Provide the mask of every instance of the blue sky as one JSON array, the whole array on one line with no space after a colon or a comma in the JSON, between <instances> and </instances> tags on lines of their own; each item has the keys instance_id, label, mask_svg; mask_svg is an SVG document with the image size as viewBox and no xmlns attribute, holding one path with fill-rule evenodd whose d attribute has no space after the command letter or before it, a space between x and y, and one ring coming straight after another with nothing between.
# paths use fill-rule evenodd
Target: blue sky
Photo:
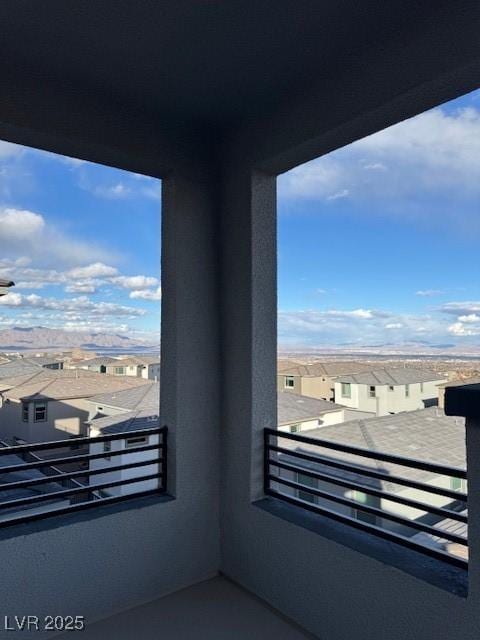
<instances>
[{"instance_id":1,"label":"blue sky","mask_svg":"<svg viewBox=\"0 0 480 640\"><path fill-rule=\"evenodd\" d=\"M480 271L478 267L480 232L480 90L370 136L284 174L278 179L279 341L281 345L360 345L424 341L434 344L480 344Z\"/></svg>"},{"instance_id":2,"label":"blue sky","mask_svg":"<svg viewBox=\"0 0 480 640\"><path fill-rule=\"evenodd\" d=\"M0 329L12 326L43 326L76 330L113 332L127 334L137 338L158 339L160 315L160 180L24 147L0 141L0 276L14 279L16 288L0 300Z\"/></svg>"},{"instance_id":3,"label":"blue sky","mask_svg":"<svg viewBox=\"0 0 480 640\"><path fill-rule=\"evenodd\" d=\"M424 341L434 344L480 344L480 289L478 259L480 236L480 90L417 116L297 168L278 178L279 345L360 345ZM160 318L160 181L155 179L0 141L0 276L15 280L16 288L0 300L0 329L14 325L59 327L75 330L115 332L157 341Z\"/></svg>"}]
</instances>

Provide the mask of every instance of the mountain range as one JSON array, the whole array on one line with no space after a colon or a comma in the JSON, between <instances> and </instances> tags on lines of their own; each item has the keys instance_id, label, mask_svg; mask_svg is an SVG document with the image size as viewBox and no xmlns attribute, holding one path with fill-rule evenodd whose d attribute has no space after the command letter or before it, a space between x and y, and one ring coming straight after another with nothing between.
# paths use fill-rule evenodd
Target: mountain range
<instances>
[{"instance_id":1,"label":"mountain range","mask_svg":"<svg viewBox=\"0 0 480 640\"><path fill-rule=\"evenodd\" d=\"M126 349L135 350L149 348L157 345L149 344L140 340L117 334L71 331L40 327L16 327L0 330L0 350L61 349L79 348L90 349Z\"/></svg>"}]
</instances>

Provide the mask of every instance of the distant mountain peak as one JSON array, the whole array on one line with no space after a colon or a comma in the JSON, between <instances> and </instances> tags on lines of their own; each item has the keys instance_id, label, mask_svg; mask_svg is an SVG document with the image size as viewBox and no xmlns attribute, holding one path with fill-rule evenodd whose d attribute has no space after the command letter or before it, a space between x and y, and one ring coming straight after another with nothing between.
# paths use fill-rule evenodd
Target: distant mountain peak
<instances>
[{"instance_id":1,"label":"distant mountain peak","mask_svg":"<svg viewBox=\"0 0 480 640\"><path fill-rule=\"evenodd\" d=\"M154 346L139 340L123 335L94 332L70 331L39 326L35 327L14 327L0 330L0 350L52 349L88 348L94 349L136 348Z\"/></svg>"}]
</instances>

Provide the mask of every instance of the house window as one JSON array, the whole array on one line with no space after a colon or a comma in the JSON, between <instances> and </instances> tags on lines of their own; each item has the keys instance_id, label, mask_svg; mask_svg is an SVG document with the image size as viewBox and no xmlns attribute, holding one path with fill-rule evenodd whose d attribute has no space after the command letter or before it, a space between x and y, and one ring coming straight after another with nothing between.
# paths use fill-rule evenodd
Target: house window
<instances>
[{"instance_id":1,"label":"house window","mask_svg":"<svg viewBox=\"0 0 480 640\"><path fill-rule=\"evenodd\" d=\"M349 383L341 383L341 396L344 398L351 398L351 384Z\"/></svg>"},{"instance_id":2,"label":"house window","mask_svg":"<svg viewBox=\"0 0 480 640\"><path fill-rule=\"evenodd\" d=\"M125 447L128 448L132 448L147 444L148 442L148 437L133 437L135 438L126 439L125 442Z\"/></svg>"},{"instance_id":3,"label":"house window","mask_svg":"<svg viewBox=\"0 0 480 640\"><path fill-rule=\"evenodd\" d=\"M410 386L411 385L407 384L405 386L405 397L409 397L410 395Z\"/></svg>"},{"instance_id":4,"label":"house window","mask_svg":"<svg viewBox=\"0 0 480 640\"><path fill-rule=\"evenodd\" d=\"M290 425L290 433L297 433L300 429L300 424L294 424Z\"/></svg>"},{"instance_id":5,"label":"house window","mask_svg":"<svg viewBox=\"0 0 480 640\"><path fill-rule=\"evenodd\" d=\"M394 391L394 386L389 386L388 389L391 393L392 392Z\"/></svg>"},{"instance_id":6,"label":"house window","mask_svg":"<svg viewBox=\"0 0 480 640\"><path fill-rule=\"evenodd\" d=\"M34 405L34 422L42 422L47 420L47 406L46 402L41 401L43 402L35 402Z\"/></svg>"},{"instance_id":7,"label":"house window","mask_svg":"<svg viewBox=\"0 0 480 640\"><path fill-rule=\"evenodd\" d=\"M294 377L292 376L286 376L285 379L285 388L294 388Z\"/></svg>"},{"instance_id":8,"label":"house window","mask_svg":"<svg viewBox=\"0 0 480 640\"><path fill-rule=\"evenodd\" d=\"M115 367L114 370L115 374L118 375L123 375L125 372L125 367Z\"/></svg>"},{"instance_id":9,"label":"house window","mask_svg":"<svg viewBox=\"0 0 480 640\"><path fill-rule=\"evenodd\" d=\"M371 398L375 398L375 386L369 386L369 397Z\"/></svg>"},{"instance_id":10,"label":"house window","mask_svg":"<svg viewBox=\"0 0 480 640\"><path fill-rule=\"evenodd\" d=\"M450 480L450 486L451 490L456 491L462 491L463 485L463 483L461 478L451 477Z\"/></svg>"},{"instance_id":11,"label":"house window","mask_svg":"<svg viewBox=\"0 0 480 640\"><path fill-rule=\"evenodd\" d=\"M317 479L297 472L296 477L296 482L312 488L318 488L318 483ZM302 500L312 503L317 503L317 497L309 492L298 489L297 492L297 497Z\"/></svg>"},{"instance_id":12,"label":"house window","mask_svg":"<svg viewBox=\"0 0 480 640\"><path fill-rule=\"evenodd\" d=\"M109 453L111 450L111 441L104 441L103 444L103 452L105 453ZM111 458L111 456L105 455L104 459L106 460L110 460Z\"/></svg>"},{"instance_id":13,"label":"house window","mask_svg":"<svg viewBox=\"0 0 480 640\"><path fill-rule=\"evenodd\" d=\"M25 402L23 402L22 405L22 421L24 422L28 422L29 420L29 404Z\"/></svg>"},{"instance_id":14,"label":"house window","mask_svg":"<svg viewBox=\"0 0 480 640\"><path fill-rule=\"evenodd\" d=\"M352 499L362 504L369 506L375 506L374 501L374 497L368 494L356 490L352 492ZM376 524L376 516L370 513L368 513L359 509L352 509L352 516L356 519L371 524Z\"/></svg>"}]
</instances>

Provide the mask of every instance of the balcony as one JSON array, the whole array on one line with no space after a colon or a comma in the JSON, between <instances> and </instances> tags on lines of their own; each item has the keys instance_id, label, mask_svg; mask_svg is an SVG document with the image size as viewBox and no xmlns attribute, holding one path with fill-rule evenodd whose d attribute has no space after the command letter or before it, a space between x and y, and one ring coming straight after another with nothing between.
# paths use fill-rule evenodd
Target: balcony
<instances>
[{"instance_id":1,"label":"balcony","mask_svg":"<svg viewBox=\"0 0 480 640\"><path fill-rule=\"evenodd\" d=\"M138 497L166 494L167 454L167 427L140 429L89 438L85 437L59 441L11 446L4 443L0 450L0 528L19 524L124 501L133 496ZM134 439L141 439L142 443L128 446Z\"/></svg>"},{"instance_id":2,"label":"balcony","mask_svg":"<svg viewBox=\"0 0 480 640\"><path fill-rule=\"evenodd\" d=\"M168 425L168 449L152 448L159 485L143 495L105 495L101 492L133 485L132 477L100 479L94 461L108 458L114 474L116 450L79 453L75 460L92 463L88 469L73 469L72 457L21 446L1 455L16 457L1 472L41 471L42 475L2 483L7 491L50 485L49 494L23 495L2 508L9 519L0 524L1 591L2 613L8 616L85 616L88 637L191 638L240 637L272 639L311 635L324 639L478 640L480 624L480 389L447 391L446 410L467 418L468 560L437 545L436 532L444 521L467 525L467 510L429 501L438 522L423 521L412 537L383 523L405 526L383 512L388 488L367 482L369 465L344 459L347 482L378 499L381 505L354 504L364 519L334 516L334 509L284 490L280 486L332 501L323 489L279 474L280 464L322 483L334 474L333 455L359 456L360 451L323 452L321 464L303 441L273 451L279 434L268 433L267 448L264 429L276 424L277 293L276 288L276 178L283 172L480 86L479 11L478 2L333 2L138 2L103 0L99 3L5 2L0 5L2 28L0 139L162 178L162 239L161 424ZM37 503L50 508L52 498L62 500L54 515L10 511ZM422 461L376 459L380 463L428 473L447 469L422 469ZM446 525L441 544L464 544L462 534ZM141 234L149 234L138 215L139 237L132 237L132 248L142 252ZM335 493L335 507L351 509L350 498ZM465 480L464 470L448 469L452 476ZM0 637L12 637L12 632L0 627ZM381 518L381 528L368 518Z\"/></svg>"}]
</instances>

